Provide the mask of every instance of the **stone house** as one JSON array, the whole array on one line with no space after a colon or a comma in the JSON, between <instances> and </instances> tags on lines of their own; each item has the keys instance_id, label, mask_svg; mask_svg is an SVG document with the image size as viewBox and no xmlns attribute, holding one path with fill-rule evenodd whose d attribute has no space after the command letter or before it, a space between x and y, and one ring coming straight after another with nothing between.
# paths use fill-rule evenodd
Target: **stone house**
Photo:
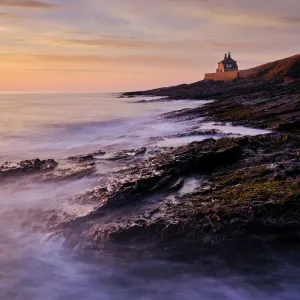
<instances>
[{"instance_id":1,"label":"stone house","mask_svg":"<svg viewBox=\"0 0 300 300\"><path fill-rule=\"evenodd\" d=\"M236 61L231 57L231 53L229 51L228 56L226 53L223 60L218 63L218 69L215 71L218 73L223 72L227 72L238 71L238 68L237 61Z\"/></svg>"},{"instance_id":2,"label":"stone house","mask_svg":"<svg viewBox=\"0 0 300 300\"><path fill-rule=\"evenodd\" d=\"M240 73L238 67L237 61L236 61L231 57L231 53L230 52L227 54L225 54L224 59L218 63L218 67L216 71L216 73L209 73L205 74L205 79L207 80L224 81L228 81L233 80L240 77Z\"/></svg>"}]
</instances>

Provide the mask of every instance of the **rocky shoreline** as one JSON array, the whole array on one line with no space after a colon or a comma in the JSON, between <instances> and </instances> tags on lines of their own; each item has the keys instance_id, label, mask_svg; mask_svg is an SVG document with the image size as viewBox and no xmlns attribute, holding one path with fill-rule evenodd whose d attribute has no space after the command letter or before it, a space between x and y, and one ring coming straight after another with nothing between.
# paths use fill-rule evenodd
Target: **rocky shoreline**
<instances>
[{"instance_id":1,"label":"rocky shoreline","mask_svg":"<svg viewBox=\"0 0 300 300\"><path fill-rule=\"evenodd\" d=\"M155 239L158 235L165 241L177 240L181 245L183 241L191 242L225 240L237 236L244 239L259 237L265 241L286 240L295 242L299 240L300 229L299 225L300 177L300 139L299 135L300 125L300 55L256 68L248 79L238 79L231 82L214 82L206 80L189 85L184 85L141 92L127 93L123 96L149 95L166 97L163 101L178 99L215 99L215 101L198 108L182 110L165 114L165 118L180 119L184 120L205 117L205 121L230 122L234 125L240 125L273 130L273 134L237 139L226 138L218 141L205 141L193 146L203 150L210 143L217 145L224 143L222 150L235 149L234 154L220 160L214 158L208 168L196 167L196 173L203 173L205 183L199 190L184 196L180 204L163 208L163 212L156 222L145 219L136 224L132 220L124 227L108 229L110 235L117 237L125 234L126 238L137 235L143 236L144 230ZM213 156L215 145L207 152ZM197 154L191 153L195 160L197 160ZM97 232L96 240L102 235ZM287 68L283 73L281 68Z\"/></svg>"},{"instance_id":2,"label":"rocky shoreline","mask_svg":"<svg viewBox=\"0 0 300 300\"><path fill-rule=\"evenodd\" d=\"M108 155L106 159L131 161L131 165L126 164L125 167L115 172L102 184L70 199L73 203L94 205L94 209L86 215L78 217L65 215L61 217L57 211L44 212L43 216L47 221L49 230L63 235L66 239L66 245L73 247L80 245L85 249L103 249L104 245L117 244L156 244L155 249L185 247L194 244L217 244L236 239L262 239L266 241L298 241L300 232L299 211L300 189L300 137L293 132L284 134L274 133L250 137L210 139L173 148L145 159L146 148ZM66 159L69 167L65 169L66 161L40 160L27 161L11 166L10 173L8 163L1 167L1 180L14 176L34 176L34 180L69 180L91 175L95 172L95 163L100 154L103 160L105 153L98 152ZM199 179L196 187L185 193L180 192L191 177Z\"/></svg>"},{"instance_id":3,"label":"rocky shoreline","mask_svg":"<svg viewBox=\"0 0 300 300\"><path fill-rule=\"evenodd\" d=\"M299 215L300 183L299 136L285 136L274 134L232 139L227 138L219 140L208 139L202 142L196 142L178 148L127 168L115 175L114 182L93 190L80 197L101 200L100 205L89 215L73 220L67 224L69 232L67 240L73 246L78 244L78 238L86 242L85 246L93 248L102 247L105 242L145 243L150 241L159 244L178 245L198 243L214 243L235 238L260 238L265 241L288 240L298 240L300 229ZM181 195L175 193L183 187L188 176L202 176L198 188L189 193ZM144 201L154 195L155 202ZM128 206L132 208L128 210L121 209Z\"/></svg>"},{"instance_id":4,"label":"rocky shoreline","mask_svg":"<svg viewBox=\"0 0 300 300\"><path fill-rule=\"evenodd\" d=\"M155 245L155 249L176 248L200 244L217 244L232 240L261 240L271 242L278 241L282 243L299 241L300 229L300 81L296 79L285 83L281 80L258 82L239 80L229 83L216 83L206 82L199 84L211 87L200 93L191 95L194 99L211 98L217 99L201 107L172 112L162 116L168 119L188 120L201 117L199 123L206 121L231 122L235 125L268 129L272 129L272 133L256 136L209 138L200 142L194 142L178 147L168 147L160 151L151 153L145 148L135 149L111 153L101 151L66 158L59 161L49 160L31 160L14 164L6 163L0 167L0 177L3 182L14 176L31 176L36 180L45 181L77 179L86 176L96 176L98 162L103 160L120 162L122 167L114 171L94 187L70 198L70 203L94 206L91 211L82 216L70 215L58 216L60 212L54 211L44 212L42 216L47 220L47 228L55 234L63 235L67 246L98 250L112 244ZM182 99L183 93L170 88L171 94L163 95L155 90L154 95L167 96L171 99ZM179 136L189 136L205 134L219 134L217 130L205 131L183 132ZM191 177L196 183L194 187L187 188ZM139 92L124 95L133 96ZM151 95L150 90L144 94Z\"/></svg>"}]
</instances>

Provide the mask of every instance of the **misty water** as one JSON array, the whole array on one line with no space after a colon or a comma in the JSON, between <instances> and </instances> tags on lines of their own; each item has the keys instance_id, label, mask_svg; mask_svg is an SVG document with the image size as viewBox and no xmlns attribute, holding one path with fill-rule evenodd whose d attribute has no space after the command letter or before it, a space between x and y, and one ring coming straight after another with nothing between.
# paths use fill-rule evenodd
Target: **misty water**
<instances>
[{"instance_id":1,"label":"misty water","mask_svg":"<svg viewBox=\"0 0 300 300\"><path fill-rule=\"evenodd\" d=\"M281 299L291 300L299 299L300 283L300 265L297 251L292 249L279 249L259 250L252 256L252 249L242 246L233 253L228 250L227 255L222 255L214 250L209 251L199 250L202 255L188 259L176 259L165 256L156 257L144 249L137 256L135 252L114 249L109 253L102 253L82 255L75 250L65 246L63 237L47 231L42 216L44 211L54 209L82 216L93 207L70 204L66 199L70 196L97 185L99 177L107 175L120 166L117 162L98 161L97 165L98 171L96 175L72 180L47 183L36 182L27 177L12 178L1 183L0 196L0 300L53 300L140 299L200 299L207 300L230 299L234 300ZM208 101L182 101L137 103L141 100L157 99L143 97L131 99L119 98L117 94L0 94L0 101L0 162L37 158L60 158L102 150L109 152L142 147L152 150L178 145L211 137L220 138L223 134L235 136L244 134L253 135L267 132L241 127L234 127L228 124L198 123L202 119L188 121L166 120L159 116L165 112L204 105ZM180 133L196 129L217 129L219 134L196 135L185 137L173 137ZM188 193L199 187L200 178L189 178L180 193Z\"/></svg>"}]
</instances>

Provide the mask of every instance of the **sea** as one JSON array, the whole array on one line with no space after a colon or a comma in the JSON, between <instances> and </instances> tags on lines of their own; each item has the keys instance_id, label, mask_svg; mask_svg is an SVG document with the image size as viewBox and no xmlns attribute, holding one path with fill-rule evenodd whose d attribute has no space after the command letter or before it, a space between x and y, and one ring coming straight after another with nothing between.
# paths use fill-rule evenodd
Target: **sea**
<instances>
[{"instance_id":1,"label":"sea","mask_svg":"<svg viewBox=\"0 0 300 300\"><path fill-rule=\"evenodd\" d=\"M97 185L98 177L111 175L114 170L119 167L117 161L112 165L99 161L97 165L98 171L96 175L46 183L13 177L8 181L0 182L0 299L7 300L175 300L192 300L296 300L300 299L300 266L298 254L292 248L288 251L273 250L256 258L251 256L246 246L235 250L238 255L230 253L224 257L216 252L206 253L196 259L189 260L171 259L146 255L127 257L115 251L87 259L65 245L63 236L46 232L42 218L35 219L33 211L42 213L46 210L54 208L82 214L83 208L61 205L60 201ZM35 158L60 160L70 156L89 153L96 151L115 152L143 147L156 151L210 138L220 138L226 136L258 135L270 131L234 126L229 123L218 123L206 122L202 116L192 119L164 119L163 114L173 111L188 109L207 104L212 100L196 101L192 99L172 101L166 101L157 97L122 98L116 93L105 94L99 93L66 94L43 93L1 93L0 98L0 165L8 161L17 162L22 160ZM216 129L216 132L186 136L179 135L187 131ZM194 180L190 179L182 192L191 191L194 187Z\"/></svg>"}]
</instances>

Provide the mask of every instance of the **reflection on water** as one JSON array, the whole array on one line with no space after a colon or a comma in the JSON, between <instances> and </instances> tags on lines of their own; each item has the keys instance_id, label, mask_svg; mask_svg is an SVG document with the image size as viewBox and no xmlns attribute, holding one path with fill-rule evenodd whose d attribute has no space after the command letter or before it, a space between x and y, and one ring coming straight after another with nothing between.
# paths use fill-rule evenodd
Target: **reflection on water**
<instances>
[{"instance_id":1,"label":"reflection on water","mask_svg":"<svg viewBox=\"0 0 300 300\"><path fill-rule=\"evenodd\" d=\"M94 206L73 204L67 201L68 197L96 185L99 178L85 178L72 181L45 183L31 182L30 177L12 179L0 185L0 300L67 300L130 299L134 300L147 299L188 299L217 300L221 299L240 300L256 300L260 299L285 300L299 299L299 265L296 254L281 252L265 256L273 262L267 268L259 259L249 260L249 251L239 249L240 259L230 255L230 260L210 251L198 255L199 260L180 262L155 256L136 245L128 252L121 248L115 248L109 253L101 253L95 258L90 254L87 260L77 256L76 252L63 246L64 240L61 236L50 235L46 226L49 216L48 212L55 209L61 212L61 218L83 215L92 210ZM114 151L144 146L150 138L163 137L179 133L196 125L192 122L167 122L156 117L159 113L198 105L202 102L156 102L144 104L127 103L127 99L118 99L112 95L86 94L84 95L0 95L0 102L2 106L0 122L1 134L1 160L50 156L49 157L80 153L94 149L98 150L103 148ZM201 178L188 178L179 193L181 195L192 192L201 185ZM97 173L101 178L119 166L114 163L99 160ZM249 133L248 129L228 127L216 125L200 125L205 127L216 126L225 133L230 128L230 133Z\"/></svg>"}]
</instances>

